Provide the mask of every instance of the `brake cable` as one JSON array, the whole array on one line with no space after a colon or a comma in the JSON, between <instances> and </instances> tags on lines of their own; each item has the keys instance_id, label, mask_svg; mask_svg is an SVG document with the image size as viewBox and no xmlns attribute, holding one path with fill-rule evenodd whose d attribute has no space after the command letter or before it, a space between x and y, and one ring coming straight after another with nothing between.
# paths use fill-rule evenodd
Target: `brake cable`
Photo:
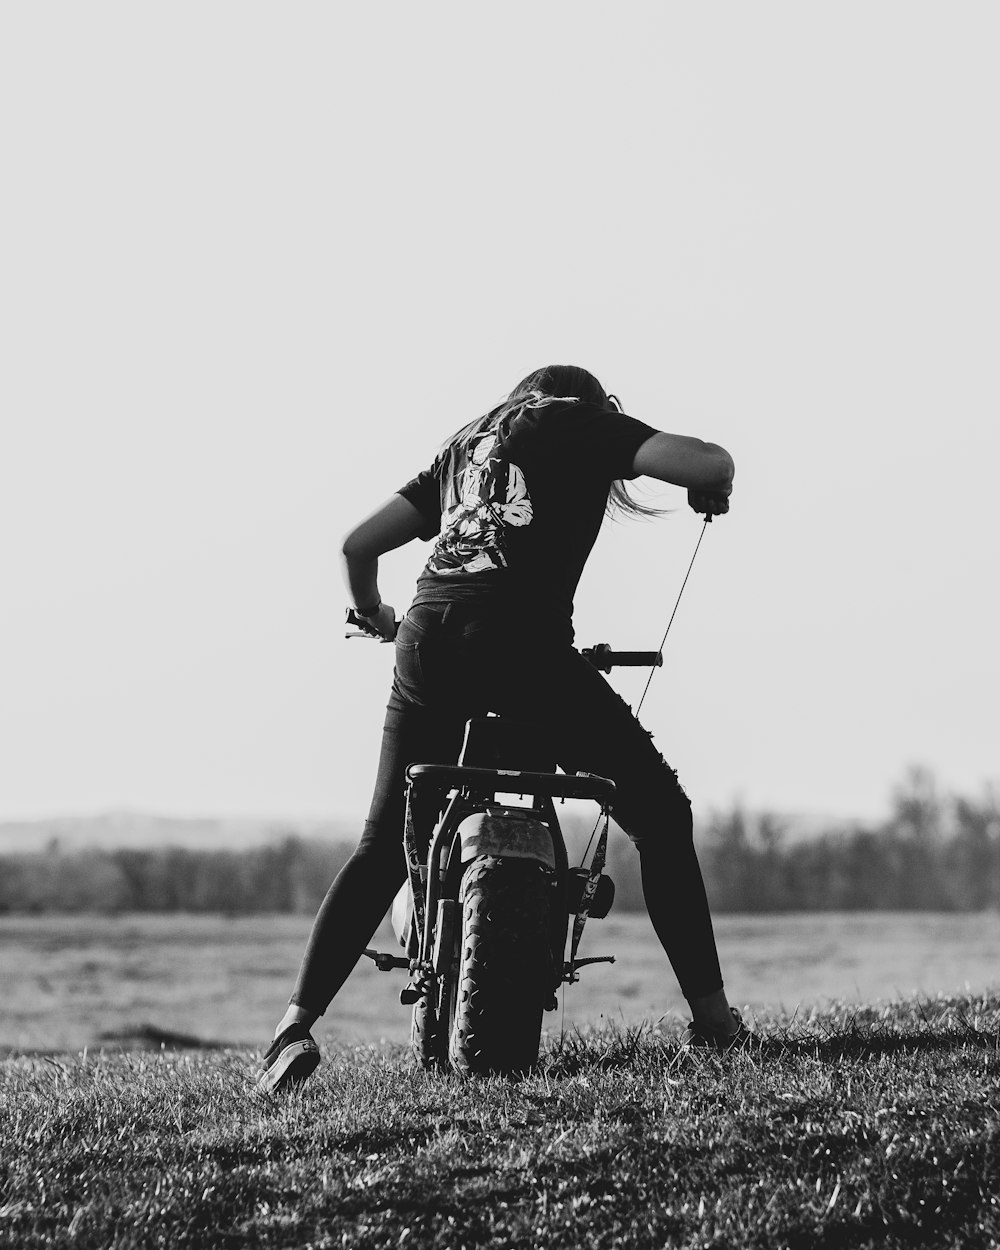
<instances>
[{"instance_id":1,"label":"brake cable","mask_svg":"<svg viewBox=\"0 0 1000 1250\"><path fill-rule=\"evenodd\" d=\"M712 521L712 513L707 512L689 565L681 586L672 612L657 652L658 659L662 664L662 652L664 646L697 555L708 523ZM658 664L654 664L651 668L647 681L635 712L637 719L650 685L653 675ZM608 401L612 403L617 412L625 413L620 398L613 394L607 394Z\"/></svg>"},{"instance_id":2,"label":"brake cable","mask_svg":"<svg viewBox=\"0 0 1000 1250\"><path fill-rule=\"evenodd\" d=\"M681 598L684 592L708 525L712 519L712 514L707 513L690 561L665 630L656 654L658 659L662 662L662 653L671 627L675 618ZM637 719L654 674L659 664L654 663L651 668L635 713ZM587 856L601 822L600 815L591 833L581 859L581 867L585 864Z\"/></svg>"},{"instance_id":3,"label":"brake cable","mask_svg":"<svg viewBox=\"0 0 1000 1250\"><path fill-rule=\"evenodd\" d=\"M665 643L676 614L707 527L712 519L712 513L707 513L693 553L664 633L657 651L658 658L662 661L662 654ZM635 713L637 719L654 674L658 665L654 664L651 668Z\"/></svg>"}]
</instances>

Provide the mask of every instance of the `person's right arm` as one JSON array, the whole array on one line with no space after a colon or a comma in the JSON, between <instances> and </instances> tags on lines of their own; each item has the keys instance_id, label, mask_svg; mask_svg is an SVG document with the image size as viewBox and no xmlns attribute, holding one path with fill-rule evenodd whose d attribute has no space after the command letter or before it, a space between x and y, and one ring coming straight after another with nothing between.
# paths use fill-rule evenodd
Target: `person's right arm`
<instances>
[{"instance_id":1,"label":"person's right arm","mask_svg":"<svg viewBox=\"0 0 1000 1250\"><path fill-rule=\"evenodd\" d=\"M341 562L345 584L356 608L377 606L378 611L367 620L386 641L391 641L396 632L395 613L391 606L382 602L377 582L379 557L407 543L420 535L427 525L427 520L411 502L397 493L351 529L342 541Z\"/></svg>"},{"instance_id":2,"label":"person's right arm","mask_svg":"<svg viewBox=\"0 0 1000 1250\"><path fill-rule=\"evenodd\" d=\"M692 437L657 432L641 444L635 455L633 469L635 476L650 476L671 484L687 488L690 506L707 515L715 515L728 511L728 500L732 490L734 463L728 452L721 446Z\"/></svg>"}]
</instances>

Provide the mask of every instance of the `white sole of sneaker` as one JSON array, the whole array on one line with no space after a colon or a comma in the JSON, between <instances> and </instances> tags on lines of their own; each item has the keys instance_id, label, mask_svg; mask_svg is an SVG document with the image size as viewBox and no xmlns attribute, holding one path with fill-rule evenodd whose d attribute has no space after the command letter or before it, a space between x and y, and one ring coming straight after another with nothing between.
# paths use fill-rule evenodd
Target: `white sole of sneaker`
<instances>
[{"instance_id":1,"label":"white sole of sneaker","mask_svg":"<svg viewBox=\"0 0 1000 1250\"><path fill-rule=\"evenodd\" d=\"M271 1066L260 1075L255 1084L257 1092L274 1093L305 1080L316 1068L321 1060L319 1050L314 1042L304 1039L284 1048Z\"/></svg>"}]
</instances>

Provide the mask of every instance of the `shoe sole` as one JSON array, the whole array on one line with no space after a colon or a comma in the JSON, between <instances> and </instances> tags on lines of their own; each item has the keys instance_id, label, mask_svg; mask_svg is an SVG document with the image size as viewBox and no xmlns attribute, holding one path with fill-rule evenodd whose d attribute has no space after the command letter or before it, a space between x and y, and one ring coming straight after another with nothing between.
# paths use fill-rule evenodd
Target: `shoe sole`
<instances>
[{"instance_id":1,"label":"shoe sole","mask_svg":"<svg viewBox=\"0 0 1000 1250\"><path fill-rule=\"evenodd\" d=\"M735 1051L750 1049L756 1039L755 1035L742 1026L738 1031L729 1038L720 1040L708 1039L701 1035L687 1036L682 1037L680 1049L690 1051L705 1051L723 1054Z\"/></svg>"},{"instance_id":2,"label":"shoe sole","mask_svg":"<svg viewBox=\"0 0 1000 1250\"><path fill-rule=\"evenodd\" d=\"M261 1074L255 1084L255 1090L264 1093L274 1093L293 1085L300 1084L311 1075L320 1062L320 1053L315 1043L307 1040L303 1040L287 1045L277 1057L272 1065Z\"/></svg>"}]
</instances>

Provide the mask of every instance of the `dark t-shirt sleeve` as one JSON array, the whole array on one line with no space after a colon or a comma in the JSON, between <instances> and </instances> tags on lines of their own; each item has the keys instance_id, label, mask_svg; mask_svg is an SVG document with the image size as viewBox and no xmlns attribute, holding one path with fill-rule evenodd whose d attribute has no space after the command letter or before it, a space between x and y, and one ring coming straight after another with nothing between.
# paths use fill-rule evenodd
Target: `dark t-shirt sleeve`
<instances>
[{"instance_id":1,"label":"dark t-shirt sleeve","mask_svg":"<svg viewBox=\"0 0 1000 1250\"><path fill-rule=\"evenodd\" d=\"M588 404L574 404L560 409L540 410L537 420L539 433L544 437L556 459L591 476L603 477L610 481L634 478L633 463L638 448L657 432L655 428L627 415Z\"/></svg>"},{"instance_id":2,"label":"dark t-shirt sleeve","mask_svg":"<svg viewBox=\"0 0 1000 1250\"><path fill-rule=\"evenodd\" d=\"M437 537L440 527L441 508L440 495L440 484L435 471L439 466L439 461L435 461L434 465L417 475L396 492L413 505L421 514L425 520L425 526L419 531L418 536L422 541L429 541Z\"/></svg>"}]
</instances>

